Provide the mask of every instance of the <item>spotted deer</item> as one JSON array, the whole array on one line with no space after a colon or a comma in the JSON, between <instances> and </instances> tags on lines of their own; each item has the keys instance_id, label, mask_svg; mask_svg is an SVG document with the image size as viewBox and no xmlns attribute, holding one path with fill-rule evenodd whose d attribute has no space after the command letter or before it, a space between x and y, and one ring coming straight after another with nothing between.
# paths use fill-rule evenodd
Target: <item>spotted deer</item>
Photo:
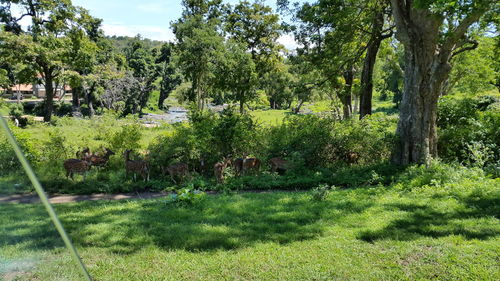
<instances>
[{"instance_id":1,"label":"spotted deer","mask_svg":"<svg viewBox=\"0 0 500 281\"><path fill-rule=\"evenodd\" d=\"M88 161L91 155L90 150L88 147L81 150L82 151L77 151L76 154L76 158L82 160L86 160Z\"/></svg>"},{"instance_id":2,"label":"spotted deer","mask_svg":"<svg viewBox=\"0 0 500 281\"><path fill-rule=\"evenodd\" d=\"M214 174L218 183L223 183L224 181L224 173L226 168L231 164L231 160L226 158L222 161L218 162L214 164Z\"/></svg>"},{"instance_id":3,"label":"spotted deer","mask_svg":"<svg viewBox=\"0 0 500 281\"><path fill-rule=\"evenodd\" d=\"M168 173L172 181L177 184L176 180L175 179L176 175L182 181L185 177L189 176L189 172L188 165L184 163L177 163L164 168L162 168L163 175L165 175Z\"/></svg>"},{"instance_id":4,"label":"spotted deer","mask_svg":"<svg viewBox=\"0 0 500 281\"><path fill-rule=\"evenodd\" d=\"M86 177L86 173L90 170L92 164L88 161L79 159L69 159L65 161L64 161L63 165L66 171L66 177L71 179L74 180L74 174L77 173L83 174L84 179L84 181Z\"/></svg>"},{"instance_id":5,"label":"spotted deer","mask_svg":"<svg viewBox=\"0 0 500 281\"><path fill-rule=\"evenodd\" d=\"M129 173L132 173L134 178L134 182L136 179L136 174L140 174L144 181L149 181L149 166L147 162L143 160L131 160L130 157L130 153L133 151L128 149L124 152L125 161L125 165L126 177L127 177Z\"/></svg>"},{"instance_id":6,"label":"spotted deer","mask_svg":"<svg viewBox=\"0 0 500 281\"><path fill-rule=\"evenodd\" d=\"M279 157L270 158L268 162L271 168L271 172L277 172L281 174L285 172L289 167L289 162Z\"/></svg>"},{"instance_id":7,"label":"spotted deer","mask_svg":"<svg viewBox=\"0 0 500 281\"><path fill-rule=\"evenodd\" d=\"M101 167L105 167L109 160L110 155L115 155L115 153L114 152L107 148L105 148L105 154L101 156L102 155L99 155L91 154L89 158L92 165L92 166Z\"/></svg>"},{"instance_id":8,"label":"spotted deer","mask_svg":"<svg viewBox=\"0 0 500 281\"><path fill-rule=\"evenodd\" d=\"M261 163L260 159L256 158L245 158L244 160L243 158L242 169L242 173L245 174L252 172L253 173L258 173L258 172L260 169Z\"/></svg>"}]
</instances>

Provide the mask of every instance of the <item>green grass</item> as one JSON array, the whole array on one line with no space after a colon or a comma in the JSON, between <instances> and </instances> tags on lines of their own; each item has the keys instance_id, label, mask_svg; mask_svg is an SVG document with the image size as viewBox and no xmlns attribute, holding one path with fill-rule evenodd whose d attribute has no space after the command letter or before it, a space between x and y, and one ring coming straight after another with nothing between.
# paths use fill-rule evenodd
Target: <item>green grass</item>
<instances>
[{"instance_id":1,"label":"green grass","mask_svg":"<svg viewBox=\"0 0 500 281\"><path fill-rule=\"evenodd\" d=\"M423 187L410 190L396 187L376 187L332 191L325 201L314 201L310 192L249 193L211 196L197 205L186 207L165 204L164 200L118 201L87 202L56 205L56 209L95 279L100 280L431 280L499 280L498 261L500 257L499 180L486 180L480 183L469 181L444 187ZM77 270L40 205L0 204L0 273L11 278L18 276L19 280L77 280Z\"/></svg>"},{"instance_id":2,"label":"green grass","mask_svg":"<svg viewBox=\"0 0 500 281\"><path fill-rule=\"evenodd\" d=\"M254 110L256 111L251 111L250 114L255 120L265 125L278 125L282 123L284 118L287 114L291 114L291 110Z\"/></svg>"}]
</instances>

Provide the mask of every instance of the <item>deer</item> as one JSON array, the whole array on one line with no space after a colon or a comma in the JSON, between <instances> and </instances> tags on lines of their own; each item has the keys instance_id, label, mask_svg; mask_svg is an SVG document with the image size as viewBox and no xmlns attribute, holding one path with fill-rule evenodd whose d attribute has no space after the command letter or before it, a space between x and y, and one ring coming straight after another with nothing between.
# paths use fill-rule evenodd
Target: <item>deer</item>
<instances>
[{"instance_id":1,"label":"deer","mask_svg":"<svg viewBox=\"0 0 500 281\"><path fill-rule=\"evenodd\" d=\"M235 172L236 176L240 176L241 175L243 170L243 166L244 158L237 158L232 161L232 165Z\"/></svg>"},{"instance_id":2,"label":"deer","mask_svg":"<svg viewBox=\"0 0 500 281\"><path fill-rule=\"evenodd\" d=\"M245 174L249 172L253 172L257 173L259 171L261 163L260 159L256 158L245 158L244 160L243 158L242 168L242 172Z\"/></svg>"},{"instance_id":3,"label":"deer","mask_svg":"<svg viewBox=\"0 0 500 281\"><path fill-rule=\"evenodd\" d=\"M73 175L76 173L82 173L85 181L86 175L86 173L90 170L91 166L91 164L89 161L80 159L69 159L64 161L63 165L66 171L66 178L71 178L73 181L74 179Z\"/></svg>"},{"instance_id":4,"label":"deer","mask_svg":"<svg viewBox=\"0 0 500 281\"><path fill-rule=\"evenodd\" d=\"M107 162L109 161L109 157L112 155L115 155L115 153L109 149L107 148L105 148L105 154L101 156L95 154L91 154L89 158L92 165L93 166L99 167L103 167L106 166Z\"/></svg>"},{"instance_id":5,"label":"deer","mask_svg":"<svg viewBox=\"0 0 500 281\"><path fill-rule=\"evenodd\" d=\"M172 181L177 185L177 181L175 180L175 176L179 177L181 181L187 176L189 176L189 172L188 165L184 163L177 163L164 168L162 168L163 175L169 174Z\"/></svg>"},{"instance_id":6,"label":"deer","mask_svg":"<svg viewBox=\"0 0 500 281\"><path fill-rule=\"evenodd\" d=\"M268 162L271 168L271 172L277 172L280 174L284 173L289 167L289 162L279 157L275 157L270 159L269 158Z\"/></svg>"},{"instance_id":7,"label":"deer","mask_svg":"<svg viewBox=\"0 0 500 281\"><path fill-rule=\"evenodd\" d=\"M77 151L76 154L76 158L82 160L88 160L91 154L90 151L91 150L87 147L81 150L82 151Z\"/></svg>"},{"instance_id":8,"label":"deer","mask_svg":"<svg viewBox=\"0 0 500 281\"><path fill-rule=\"evenodd\" d=\"M133 173L134 181L136 180L136 175L139 174L141 175L144 181L149 181L149 166L147 162L143 160L131 160L130 158L130 154L133 150L127 149L124 153L125 160L125 164L126 178L128 175L128 173Z\"/></svg>"},{"instance_id":9,"label":"deer","mask_svg":"<svg viewBox=\"0 0 500 281\"><path fill-rule=\"evenodd\" d=\"M344 154L344 160L349 164L358 164L359 157L360 157L358 153L349 151Z\"/></svg>"},{"instance_id":10,"label":"deer","mask_svg":"<svg viewBox=\"0 0 500 281\"><path fill-rule=\"evenodd\" d=\"M214 164L214 174L218 183L223 183L224 181L224 173L227 166L231 164L231 160L229 159L224 158L223 161L218 162Z\"/></svg>"}]
</instances>

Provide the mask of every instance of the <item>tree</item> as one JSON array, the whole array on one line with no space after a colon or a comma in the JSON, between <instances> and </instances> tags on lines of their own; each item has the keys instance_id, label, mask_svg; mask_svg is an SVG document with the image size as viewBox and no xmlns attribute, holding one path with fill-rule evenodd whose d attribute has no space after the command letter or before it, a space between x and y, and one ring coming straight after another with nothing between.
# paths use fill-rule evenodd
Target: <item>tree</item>
<instances>
[{"instance_id":1,"label":"tree","mask_svg":"<svg viewBox=\"0 0 500 281\"><path fill-rule=\"evenodd\" d=\"M373 78L374 67L379 49L382 41L393 36L392 27L384 28L384 24L388 11L388 3L385 1L377 1L371 2L369 8L373 12L367 15L371 18L371 26L370 37L367 44L366 53L364 60L363 69L361 75L361 86L359 95L360 97L360 119L372 113Z\"/></svg>"},{"instance_id":2,"label":"tree","mask_svg":"<svg viewBox=\"0 0 500 281\"><path fill-rule=\"evenodd\" d=\"M371 1L349 0L321 0L313 4L305 3L299 9L296 16L301 22L295 34L296 39L304 46L298 49L299 54L304 55L319 69L321 74L316 84L320 86L327 84L334 85L333 81L340 75L344 76L345 84L344 91L336 91L343 106L344 119L350 118L352 114L352 83L359 62L365 52L370 32L365 32L371 22L371 11L370 7Z\"/></svg>"},{"instance_id":3,"label":"tree","mask_svg":"<svg viewBox=\"0 0 500 281\"><path fill-rule=\"evenodd\" d=\"M160 65L160 75L161 79L160 86L160 95L158 101L158 108L163 110L164 106L164 102L168 97L173 90L182 82L181 76L177 73L177 69L172 58L173 56L173 51L174 47L172 43L165 43L161 48L159 57L157 58L156 63Z\"/></svg>"},{"instance_id":4,"label":"tree","mask_svg":"<svg viewBox=\"0 0 500 281\"><path fill-rule=\"evenodd\" d=\"M131 42L125 52L128 65L139 84L139 88L135 95L130 95L126 101L124 114L134 114L142 112L142 108L146 106L149 96L155 87L154 83L158 76L158 66L156 63L156 59L157 55L154 49L147 48L142 41L140 37L136 37L136 40Z\"/></svg>"},{"instance_id":5,"label":"tree","mask_svg":"<svg viewBox=\"0 0 500 281\"><path fill-rule=\"evenodd\" d=\"M217 69L217 65L223 56L224 44L224 39L220 31L221 4L220 0L209 1L205 0L184 0L183 3L184 8L182 17L172 25L174 33L178 41L177 48L179 66L182 72L184 78L191 82L191 86L188 97L190 101L196 102L198 110L203 110L208 98L215 90L216 80L215 73Z\"/></svg>"},{"instance_id":6,"label":"tree","mask_svg":"<svg viewBox=\"0 0 500 281\"><path fill-rule=\"evenodd\" d=\"M244 106L246 102L256 97L256 89L258 82L256 69L256 65L252 59L251 53L248 53L245 45L237 42L230 41L226 43L226 55L225 60L222 61L220 71L217 76L219 77L220 88L231 92L230 99L239 102L239 110L242 115L244 112Z\"/></svg>"},{"instance_id":7,"label":"tree","mask_svg":"<svg viewBox=\"0 0 500 281\"><path fill-rule=\"evenodd\" d=\"M494 57L494 51L495 43L493 38L485 37L483 36L478 39L478 45L477 49L467 52L463 52L453 58L451 62L453 67L448 80L446 82L443 88L443 95L448 94L455 90L463 93L474 94L484 91L495 89L496 77L499 75L495 69L495 65L496 61Z\"/></svg>"},{"instance_id":8,"label":"tree","mask_svg":"<svg viewBox=\"0 0 500 281\"><path fill-rule=\"evenodd\" d=\"M290 65L284 62L280 62L274 65L273 69L266 73L262 79L263 80L261 84L266 93L268 97L269 102L272 109L278 109L289 108L291 105L293 96L292 89L293 75L289 72Z\"/></svg>"},{"instance_id":9,"label":"tree","mask_svg":"<svg viewBox=\"0 0 500 281\"><path fill-rule=\"evenodd\" d=\"M471 28L488 12L498 12L498 2L491 0L480 0L476 1L462 0L458 1L414 0L391 0L392 13L396 24L396 37L404 46L405 52L404 90L400 110L400 116L397 128L398 141L393 156L393 163L405 165L412 163L428 163L432 158L437 156L437 128L436 124L438 99L451 70L450 60L457 55L473 48L473 42L469 36Z\"/></svg>"},{"instance_id":10,"label":"tree","mask_svg":"<svg viewBox=\"0 0 500 281\"><path fill-rule=\"evenodd\" d=\"M45 87L45 106L44 121L50 121L53 109L53 101L57 87L61 81L68 67L67 52L70 45L67 35L77 29L84 30L88 36L95 36L98 32L100 21L90 17L86 11L72 5L69 0L27 0L9 1L5 0L1 3L5 5L0 9L0 20L5 26L5 30L12 35L3 37L1 48L12 51L19 61L30 66L35 77L40 75ZM19 23L24 17L30 17L31 24L25 32ZM22 8L21 16L15 17L11 9L12 3Z\"/></svg>"},{"instance_id":11,"label":"tree","mask_svg":"<svg viewBox=\"0 0 500 281\"><path fill-rule=\"evenodd\" d=\"M263 77L273 66L273 64L280 56L279 52L283 50L283 46L277 41L285 28L279 22L280 19L278 14L273 13L272 8L258 1L251 3L247 1L241 1L231 9L224 19L224 29L232 39L246 45L247 50L251 53L251 56L257 67L259 78Z\"/></svg>"}]
</instances>

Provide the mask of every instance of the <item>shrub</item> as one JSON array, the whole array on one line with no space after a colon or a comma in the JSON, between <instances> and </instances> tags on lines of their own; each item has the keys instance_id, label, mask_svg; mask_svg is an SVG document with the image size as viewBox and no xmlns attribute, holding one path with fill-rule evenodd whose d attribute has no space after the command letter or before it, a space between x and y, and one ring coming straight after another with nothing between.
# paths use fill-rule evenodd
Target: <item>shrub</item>
<instances>
[{"instance_id":1,"label":"shrub","mask_svg":"<svg viewBox=\"0 0 500 281\"><path fill-rule=\"evenodd\" d=\"M2 132L0 135L0 175L5 175L9 173L19 171L21 168L21 166L14 152L14 151L5 134ZM38 154L34 144L31 140L29 133L19 128L11 127L11 130L14 135L24 154L27 159L32 163L38 161Z\"/></svg>"},{"instance_id":2,"label":"shrub","mask_svg":"<svg viewBox=\"0 0 500 281\"><path fill-rule=\"evenodd\" d=\"M439 102L438 123L439 129L438 152L441 158L448 162L457 162L472 166L484 167L500 161L500 110L495 108L490 108L491 102L489 99L485 102L480 99L470 99L458 100L451 98L446 98ZM486 108L484 112L478 110Z\"/></svg>"},{"instance_id":3,"label":"shrub","mask_svg":"<svg viewBox=\"0 0 500 281\"><path fill-rule=\"evenodd\" d=\"M184 206L196 204L200 202L204 199L206 194L205 193L201 191L188 188L184 188L179 190L175 193L170 195L167 200L167 203L175 203L175 204Z\"/></svg>"},{"instance_id":4,"label":"shrub","mask_svg":"<svg viewBox=\"0 0 500 281\"><path fill-rule=\"evenodd\" d=\"M315 201L323 201L327 199L330 193L330 190L333 190L337 188L334 186L330 186L326 184L321 184L312 190L312 199Z\"/></svg>"},{"instance_id":5,"label":"shrub","mask_svg":"<svg viewBox=\"0 0 500 281\"><path fill-rule=\"evenodd\" d=\"M402 173L395 178L395 182L403 185L404 187L409 189L417 187L428 186L441 187L451 183L458 183L464 180L472 180L479 181L485 178L485 174L481 169L464 167L456 164L446 164L438 161L434 161L429 166L421 165L410 166Z\"/></svg>"}]
</instances>

